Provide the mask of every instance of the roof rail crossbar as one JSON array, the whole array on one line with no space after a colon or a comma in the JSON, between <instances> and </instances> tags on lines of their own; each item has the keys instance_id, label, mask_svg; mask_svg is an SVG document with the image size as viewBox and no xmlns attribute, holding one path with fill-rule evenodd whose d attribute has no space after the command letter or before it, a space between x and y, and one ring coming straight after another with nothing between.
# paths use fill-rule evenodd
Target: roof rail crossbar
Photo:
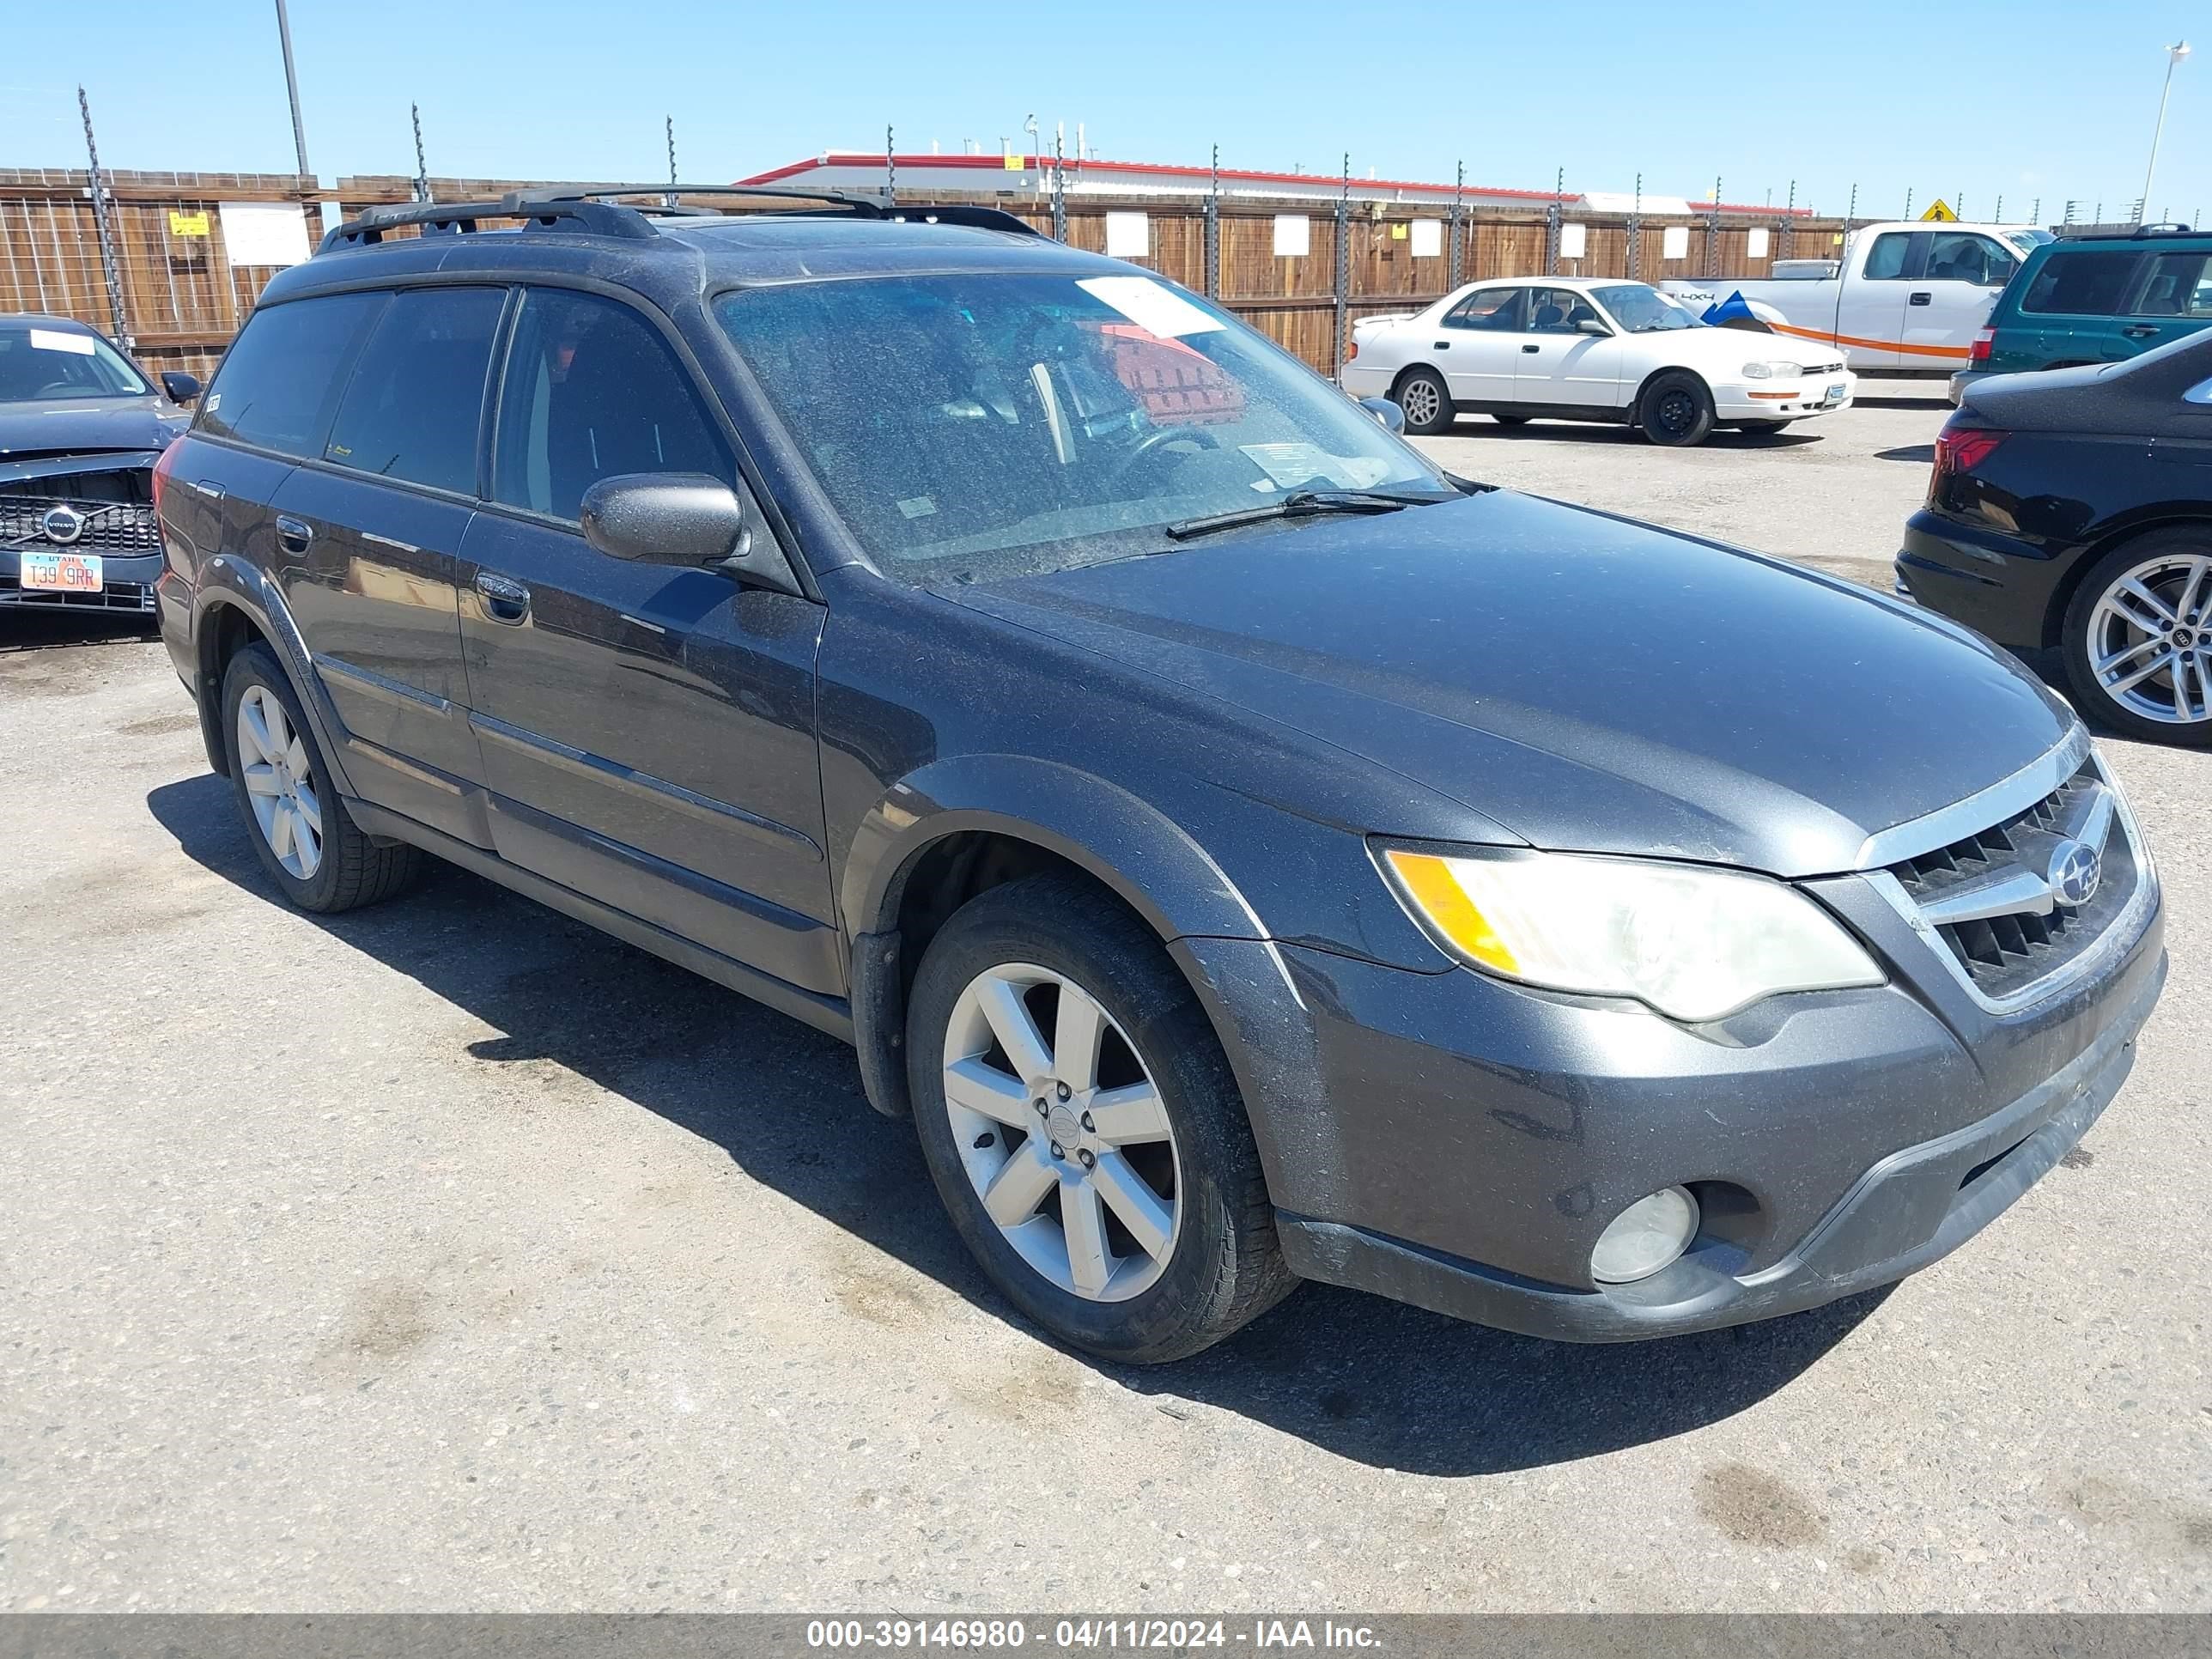
<instances>
[{"instance_id":1,"label":"roof rail crossbar","mask_svg":"<svg viewBox=\"0 0 2212 1659\"><path fill-rule=\"evenodd\" d=\"M633 240L652 237L652 216L689 218L716 216L716 210L670 200L670 197L708 196L817 203L830 211L845 210L869 218L951 224L1035 235L1042 234L1015 215L995 208L956 204L899 204L852 192L761 185L695 185L659 184L543 185L509 191L495 200L440 204L410 203L371 207L325 234L317 252L377 245L392 228L419 224L426 234L473 233L482 219L533 221L549 228L565 222L583 231ZM644 203L624 203L611 198L650 197Z\"/></svg>"}]
</instances>

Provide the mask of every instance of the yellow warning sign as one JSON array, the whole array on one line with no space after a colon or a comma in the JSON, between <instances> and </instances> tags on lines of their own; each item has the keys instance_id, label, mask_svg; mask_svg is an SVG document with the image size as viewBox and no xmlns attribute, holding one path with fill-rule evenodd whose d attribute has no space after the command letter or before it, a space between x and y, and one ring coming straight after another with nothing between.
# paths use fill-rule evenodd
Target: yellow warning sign
<instances>
[{"instance_id":1,"label":"yellow warning sign","mask_svg":"<svg viewBox=\"0 0 2212 1659\"><path fill-rule=\"evenodd\" d=\"M1923 222L1957 222L1957 216L1943 200L1939 198L1931 204L1920 217Z\"/></svg>"},{"instance_id":2,"label":"yellow warning sign","mask_svg":"<svg viewBox=\"0 0 2212 1659\"><path fill-rule=\"evenodd\" d=\"M1024 171L1024 164L1023 156L1014 154L1004 154L1003 158L1004 171L1018 173Z\"/></svg>"},{"instance_id":3,"label":"yellow warning sign","mask_svg":"<svg viewBox=\"0 0 2212 1659\"><path fill-rule=\"evenodd\" d=\"M167 214L171 235L181 238L206 238L210 234L209 216L206 211L186 212L173 210Z\"/></svg>"}]
</instances>

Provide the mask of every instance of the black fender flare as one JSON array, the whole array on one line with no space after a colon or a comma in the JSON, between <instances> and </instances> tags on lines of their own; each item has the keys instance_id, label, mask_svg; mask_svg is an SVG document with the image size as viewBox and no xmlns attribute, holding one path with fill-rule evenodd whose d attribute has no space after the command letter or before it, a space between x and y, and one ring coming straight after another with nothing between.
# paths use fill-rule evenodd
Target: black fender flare
<instances>
[{"instance_id":1,"label":"black fender flare","mask_svg":"<svg viewBox=\"0 0 2212 1659\"><path fill-rule=\"evenodd\" d=\"M838 893L841 917L853 938L851 998L854 1037L867 1097L877 1110L894 1117L910 1114L903 1050L904 1002L898 915L906 881L923 854L946 836L965 831L994 833L1041 846L1088 872L1135 910L1166 945L1187 937L1265 939L1267 930L1240 891L1197 841L1167 815L1123 787L1061 763L1018 755L971 754L932 762L894 784L858 823L845 856Z\"/></svg>"},{"instance_id":2,"label":"black fender flare","mask_svg":"<svg viewBox=\"0 0 2212 1659\"><path fill-rule=\"evenodd\" d=\"M238 609L273 649L307 714L318 750L343 796L357 794L345 772L343 747L347 730L313 667L312 655L276 583L258 567L228 553L210 556L201 567L192 599L191 632L198 678L195 692L211 764L218 773L228 776L228 743L221 726L221 666L212 659L218 630L215 613L225 606Z\"/></svg>"}]
</instances>

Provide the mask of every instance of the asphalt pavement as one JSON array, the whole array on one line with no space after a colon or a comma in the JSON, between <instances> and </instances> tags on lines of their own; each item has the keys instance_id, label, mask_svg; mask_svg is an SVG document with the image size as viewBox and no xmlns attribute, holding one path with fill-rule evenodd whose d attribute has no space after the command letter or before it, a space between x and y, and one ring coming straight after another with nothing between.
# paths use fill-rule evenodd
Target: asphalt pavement
<instances>
[{"instance_id":1,"label":"asphalt pavement","mask_svg":"<svg viewBox=\"0 0 2212 1659\"><path fill-rule=\"evenodd\" d=\"M321 921L276 902L161 647L115 627L0 618L0 1609L319 1610L770 1608L932 1610L2212 1609L2212 1414L2206 933L2212 920L2212 756L2108 741L2166 879L2173 975L2125 1090L2075 1154L1958 1255L1889 1291L1768 1324L1645 1346L1581 1349L1495 1334L1352 1293L1309 1287L1228 1346L1164 1370L1114 1369L1054 1349L998 1301L943 1221L910 1133L866 1108L849 1052L803 1027L457 871L392 905ZM1794 435L1664 453L1605 429L1471 422L1431 447L1461 472L1687 526L1883 584L1898 524L1920 495L1941 405L1868 404Z\"/></svg>"}]
</instances>

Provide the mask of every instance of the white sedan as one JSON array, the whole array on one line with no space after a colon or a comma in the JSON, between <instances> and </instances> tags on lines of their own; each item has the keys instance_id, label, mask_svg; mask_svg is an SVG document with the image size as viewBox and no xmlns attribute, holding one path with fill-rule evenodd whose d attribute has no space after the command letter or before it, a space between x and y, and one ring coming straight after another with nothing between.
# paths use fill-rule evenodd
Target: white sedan
<instances>
[{"instance_id":1,"label":"white sedan","mask_svg":"<svg viewBox=\"0 0 2212 1659\"><path fill-rule=\"evenodd\" d=\"M1507 424L1553 418L1631 424L1657 445L1698 444L1717 426L1764 431L1849 406L1856 383L1833 346L1705 325L1697 313L1639 282L1525 278L1489 280L1463 287L1420 313L1358 319L1340 382L1354 397L1386 397L1402 409L1409 433L1446 433L1459 413L1486 413Z\"/></svg>"}]
</instances>

